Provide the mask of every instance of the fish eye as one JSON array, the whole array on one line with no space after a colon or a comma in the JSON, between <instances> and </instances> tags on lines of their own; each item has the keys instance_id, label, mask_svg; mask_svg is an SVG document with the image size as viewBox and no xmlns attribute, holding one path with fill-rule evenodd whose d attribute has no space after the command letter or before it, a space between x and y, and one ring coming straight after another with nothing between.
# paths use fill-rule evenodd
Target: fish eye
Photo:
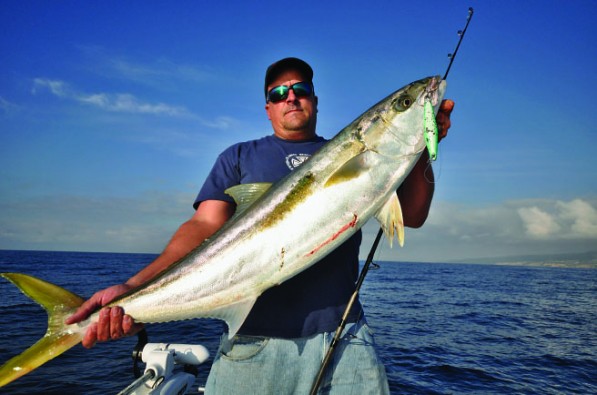
<instances>
[{"instance_id":1,"label":"fish eye","mask_svg":"<svg viewBox=\"0 0 597 395\"><path fill-rule=\"evenodd\" d=\"M412 98L408 95L402 95L395 101L394 106L397 111L404 111L410 107L413 103L414 102Z\"/></svg>"}]
</instances>

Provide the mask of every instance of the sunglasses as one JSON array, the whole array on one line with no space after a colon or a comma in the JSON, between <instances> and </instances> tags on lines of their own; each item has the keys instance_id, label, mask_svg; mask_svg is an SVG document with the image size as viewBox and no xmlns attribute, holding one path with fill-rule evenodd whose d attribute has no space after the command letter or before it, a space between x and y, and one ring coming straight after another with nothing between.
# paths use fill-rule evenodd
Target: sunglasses
<instances>
[{"instance_id":1,"label":"sunglasses","mask_svg":"<svg viewBox=\"0 0 597 395\"><path fill-rule=\"evenodd\" d=\"M313 86L311 83L302 81L304 82L298 82L290 86L281 85L273 88L268 92L267 99L268 102L276 103L286 99L288 96L290 90L292 89L296 97L305 97L310 96L313 92Z\"/></svg>"}]
</instances>

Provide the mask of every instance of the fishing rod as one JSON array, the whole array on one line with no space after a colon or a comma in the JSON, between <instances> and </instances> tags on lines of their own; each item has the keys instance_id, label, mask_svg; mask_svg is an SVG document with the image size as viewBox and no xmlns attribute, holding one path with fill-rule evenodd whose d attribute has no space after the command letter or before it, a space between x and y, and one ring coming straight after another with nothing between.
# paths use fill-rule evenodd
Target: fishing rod
<instances>
[{"instance_id":1,"label":"fishing rod","mask_svg":"<svg viewBox=\"0 0 597 395\"><path fill-rule=\"evenodd\" d=\"M435 161L437 157L439 138L434 109L432 104L431 93L427 93L424 100L424 138L428 152L430 161ZM468 11L467 21L463 30L457 31L460 38L453 53L447 54L450 61L443 78L444 82L446 80L449 72L465 34L473 14L473 9L471 6Z\"/></svg>"},{"instance_id":2,"label":"fishing rod","mask_svg":"<svg viewBox=\"0 0 597 395\"><path fill-rule=\"evenodd\" d=\"M457 32L460 37L456 47L453 53L448 54L450 61L446 71L443 77L443 80L446 80L449 72L450 70L459 48L466 32L473 15L474 11L472 7L469 7L468 12L467 20L464 29L460 31Z\"/></svg>"},{"instance_id":3,"label":"fishing rod","mask_svg":"<svg viewBox=\"0 0 597 395\"><path fill-rule=\"evenodd\" d=\"M358 296L360 288L363 282L371 264L378 245L383 234L382 228L380 227L366 261L362 269L356 284L355 290L350 299L341 319L340 323L330 344L329 348L321 365L311 390L310 395L315 395L320 387L326 369L332 357L337 344L341 336L347 322L347 319L352 307Z\"/></svg>"},{"instance_id":4,"label":"fishing rod","mask_svg":"<svg viewBox=\"0 0 597 395\"><path fill-rule=\"evenodd\" d=\"M315 395L320 386L327 368L346 325L349 313L358 297L360 289L368 272L379 243L383 234L383 230L380 226L367 258L364 264L355 286L355 290L350 298L341 320L320 367L320 368L311 388L310 395ZM458 31L459 39L456 47L453 53L449 54L450 61L442 80L446 80L451 67L474 12L473 8L469 6L466 24L463 30ZM435 126L436 145L437 147L437 125L433 122ZM425 123L428 123L426 118Z\"/></svg>"}]
</instances>

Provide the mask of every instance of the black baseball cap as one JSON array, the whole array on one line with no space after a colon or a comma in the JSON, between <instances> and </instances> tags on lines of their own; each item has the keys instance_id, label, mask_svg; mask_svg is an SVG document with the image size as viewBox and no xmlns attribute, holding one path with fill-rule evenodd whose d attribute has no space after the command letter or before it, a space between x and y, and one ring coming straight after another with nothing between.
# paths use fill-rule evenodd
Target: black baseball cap
<instances>
[{"instance_id":1,"label":"black baseball cap","mask_svg":"<svg viewBox=\"0 0 597 395\"><path fill-rule=\"evenodd\" d=\"M276 62L270 65L266 70L264 91L267 100L267 88L276 77L282 72L290 69L299 71L304 78L304 80L312 83L313 75L313 71L310 65L304 61L300 59L293 57L287 57Z\"/></svg>"}]
</instances>

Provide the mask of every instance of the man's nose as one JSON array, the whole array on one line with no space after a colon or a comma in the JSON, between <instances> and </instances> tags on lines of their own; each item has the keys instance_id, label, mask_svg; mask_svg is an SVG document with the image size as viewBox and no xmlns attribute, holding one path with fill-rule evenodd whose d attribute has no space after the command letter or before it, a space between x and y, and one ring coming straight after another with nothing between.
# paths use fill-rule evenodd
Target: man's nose
<instances>
[{"instance_id":1,"label":"man's nose","mask_svg":"<svg viewBox=\"0 0 597 395\"><path fill-rule=\"evenodd\" d=\"M288 92L288 94L286 100L288 102L293 102L297 100L297 97L294 92L294 89L290 88Z\"/></svg>"}]
</instances>

